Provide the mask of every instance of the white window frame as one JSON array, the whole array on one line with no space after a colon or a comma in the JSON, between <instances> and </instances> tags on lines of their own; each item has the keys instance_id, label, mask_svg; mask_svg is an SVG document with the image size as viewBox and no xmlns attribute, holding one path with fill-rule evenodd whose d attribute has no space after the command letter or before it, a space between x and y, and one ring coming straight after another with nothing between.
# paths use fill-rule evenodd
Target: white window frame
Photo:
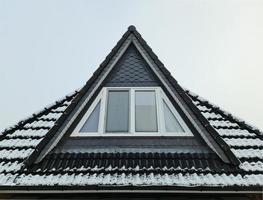
<instances>
[{"instance_id":1,"label":"white window frame","mask_svg":"<svg viewBox=\"0 0 263 200\"><path fill-rule=\"evenodd\" d=\"M190 130L174 107L168 98L160 87L104 87L101 91L88 110L82 118L76 127L71 135L73 137L95 137L99 136L104 137L132 137L130 136L143 137L148 136L155 137L166 136L173 137L177 137L194 136ZM125 90L129 91L129 132L106 132L106 119L107 111L108 91L119 91ZM155 91L155 96L157 120L157 132L135 132L135 91ZM167 104L173 115L174 115L185 132L165 132L165 125L163 107L163 100ZM79 132L88 118L93 111L96 106L99 102L100 100L100 112L98 128L98 132Z\"/></svg>"}]
</instances>

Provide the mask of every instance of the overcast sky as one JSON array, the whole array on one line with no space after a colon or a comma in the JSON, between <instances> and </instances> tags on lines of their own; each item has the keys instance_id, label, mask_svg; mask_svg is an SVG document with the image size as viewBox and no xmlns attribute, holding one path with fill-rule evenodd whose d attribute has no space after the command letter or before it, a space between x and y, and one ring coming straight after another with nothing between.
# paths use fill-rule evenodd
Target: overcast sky
<instances>
[{"instance_id":1,"label":"overcast sky","mask_svg":"<svg viewBox=\"0 0 263 200\"><path fill-rule=\"evenodd\" d=\"M16 0L0 0L0 88L1 92L0 105L0 130L12 125L85 84L95 70L121 37L129 25L133 24L165 65L181 85L204 97L228 111L263 129L263 88L262 84L263 64L263 1L250 0L246 1L218 0L187 1L181 0L143 1L107 0L85 1L77 0L71 1L63 0L38 1Z\"/></svg>"}]
</instances>

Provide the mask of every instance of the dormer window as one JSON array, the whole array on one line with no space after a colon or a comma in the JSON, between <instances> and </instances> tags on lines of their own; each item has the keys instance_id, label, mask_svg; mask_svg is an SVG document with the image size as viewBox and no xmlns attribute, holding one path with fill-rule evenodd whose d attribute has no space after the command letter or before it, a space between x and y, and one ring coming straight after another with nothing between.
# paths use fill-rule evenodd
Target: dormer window
<instances>
[{"instance_id":1,"label":"dormer window","mask_svg":"<svg viewBox=\"0 0 263 200\"><path fill-rule=\"evenodd\" d=\"M151 87L147 88L141 87L128 88L124 87L120 88L112 87L104 88L92 104L75 129L71 136L82 136L86 137L93 136L192 136L191 132L176 110L160 87Z\"/></svg>"}]
</instances>

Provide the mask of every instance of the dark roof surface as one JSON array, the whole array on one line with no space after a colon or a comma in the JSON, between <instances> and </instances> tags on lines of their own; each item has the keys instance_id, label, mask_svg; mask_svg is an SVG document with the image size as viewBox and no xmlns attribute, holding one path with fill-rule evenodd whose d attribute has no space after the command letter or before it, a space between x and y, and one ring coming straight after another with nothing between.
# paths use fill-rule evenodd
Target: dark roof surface
<instances>
[{"instance_id":1,"label":"dark roof surface","mask_svg":"<svg viewBox=\"0 0 263 200\"><path fill-rule=\"evenodd\" d=\"M39 115L29 118L30 122L26 123L3 133L0 143L0 168L1 172L0 177L0 184L3 186L24 186L49 185L72 186L95 185L154 185L189 186L262 186L263 174L263 141L259 132L250 127L243 122L237 121L231 116L227 117L223 111L196 96L191 95L187 90L186 94L190 95L193 101L202 113L209 121L231 148L234 153L241 161L240 166L232 166L221 161L214 154L194 153L181 154L173 153L90 153L69 154L71 153L52 154L48 155L41 163L36 164L29 168L23 169L23 162L35 149L37 145L46 135L49 129L55 122L73 98L74 97L67 97L62 101L47 109L47 113Z\"/></svg>"},{"instance_id":2,"label":"dark roof surface","mask_svg":"<svg viewBox=\"0 0 263 200\"><path fill-rule=\"evenodd\" d=\"M41 186L61 186L65 187L102 186L161 186L196 187L230 187L237 186L262 187L263 174L263 145L262 132L249 125L187 90L181 88L156 56L152 52L152 57L155 57L155 61L163 72L174 85L170 87L179 87L180 95L184 97L195 112L197 117L204 123L207 130L224 149L240 160L240 164L228 164L222 161L213 151L181 152L151 150L129 151L123 152L114 150L111 152L107 151L81 152L64 152L52 151L39 163L32 164L32 155L37 155L53 137L52 130L57 130L57 126L62 122L63 117L67 116L84 93L98 77L103 68L107 64L119 48L115 47L111 53L83 88L68 96L49 107L3 132L0 137L0 188L10 187ZM128 81L126 77L117 74L118 79L110 79L110 84ZM157 84L150 75L148 79L150 84ZM132 71L140 81L140 73ZM125 33L120 43L127 38L127 33ZM128 31L135 31L134 27L130 27ZM132 63L141 62L133 58ZM149 54L153 51L147 46ZM138 32L133 32L138 35Z\"/></svg>"}]
</instances>

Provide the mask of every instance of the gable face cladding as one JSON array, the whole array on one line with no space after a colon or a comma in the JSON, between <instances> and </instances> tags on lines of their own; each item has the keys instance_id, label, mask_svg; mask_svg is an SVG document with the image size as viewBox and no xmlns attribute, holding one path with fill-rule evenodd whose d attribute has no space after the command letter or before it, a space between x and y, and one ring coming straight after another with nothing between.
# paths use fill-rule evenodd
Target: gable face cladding
<instances>
[{"instance_id":1,"label":"gable face cladding","mask_svg":"<svg viewBox=\"0 0 263 200\"><path fill-rule=\"evenodd\" d=\"M258 130L191 92L181 87L171 75L134 27L130 26L128 30L88 81L81 89L67 96L48 107L2 132L0 136L0 193L5 193L5 198L25 197L36 198L88 198L92 199L101 197L111 199L156 199L165 198L192 199L260 199L263 183L263 134Z\"/></svg>"}]
</instances>

